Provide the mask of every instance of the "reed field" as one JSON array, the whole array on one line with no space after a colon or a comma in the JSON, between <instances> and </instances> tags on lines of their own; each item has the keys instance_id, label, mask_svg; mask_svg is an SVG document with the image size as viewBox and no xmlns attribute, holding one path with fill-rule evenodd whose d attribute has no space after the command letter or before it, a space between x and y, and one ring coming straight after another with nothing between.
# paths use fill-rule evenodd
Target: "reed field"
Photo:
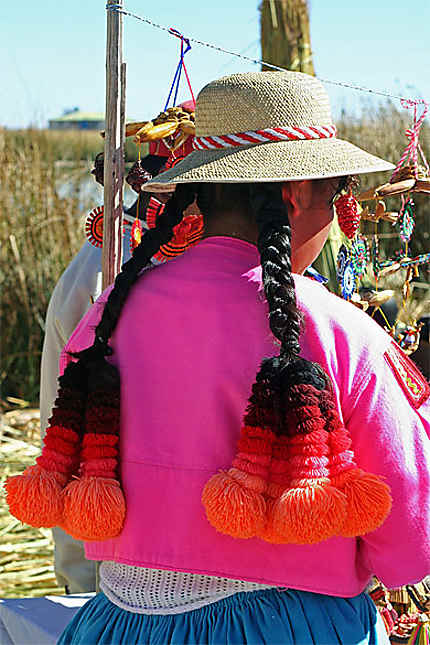
<instances>
[{"instance_id":1,"label":"reed field","mask_svg":"<svg viewBox=\"0 0 430 645\"><path fill-rule=\"evenodd\" d=\"M84 240L83 216L97 204L82 199L80 188L82 181L88 178L95 155L103 149L103 142L97 132L33 130L8 131L0 129L0 324L1 329L0 368L1 406L5 414L0 428L1 462L1 478L20 472L33 461L39 450L38 400L39 394L39 374L45 315L51 293L59 277ZM53 546L50 531L32 529L21 525L7 513L4 501L0 496L0 596L28 596L59 592L53 573ZM406 146L404 131L410 125L409 114L389 102L376 110L364 109L360 118L343 114L337 124L340 136L377 155L396 163ZM417 207L416 228L410 247L410 255L416 255L430 251L429 230L430 200L429 196L417 195L414 199ZM422 267L414 290L412 304L418 317L426 313L425 304L429 297L428 283L430 275L428 267ZM400 247L400 239L390 224L379 225L381 256L387 257ZM361 178L362 189L387 181L388 173ZM430 127L426 123L421 130L421 145L430 158ZM380 286L400 288L403 275L399 273ZM125 160L134 161L137 152L129 141ZM399 210L399 199L387 203L388 209ZM374 225L367 222L363 233L371 235ZM369 271L366 287L372 285L372 276ZM61 189L66 183L68 187L66 193Z\"/></svg>"}]
</instances>

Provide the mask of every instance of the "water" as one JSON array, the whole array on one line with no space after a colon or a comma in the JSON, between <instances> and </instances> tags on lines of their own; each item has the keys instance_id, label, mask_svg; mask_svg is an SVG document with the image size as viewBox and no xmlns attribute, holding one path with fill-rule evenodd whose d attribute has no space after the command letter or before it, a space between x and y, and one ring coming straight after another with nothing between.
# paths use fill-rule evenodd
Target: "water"
<instances>
[{"instance_id":1,"label":"water","mask_svg":"<svg viewBox=\"0 0 430 645\"><path fill-rule=\"evenodd\" d=\"M103 187L98 184L90 173L90 170L86 164L83 168L71 168L63 167L60 171L61 176L57 179L56 189L60 198L73 197L77 199L80 212L90 209L103 204ZM125 181L123 198L125 207L129 207L135 202L137 195Z\"/></svg>"}]
</instances>

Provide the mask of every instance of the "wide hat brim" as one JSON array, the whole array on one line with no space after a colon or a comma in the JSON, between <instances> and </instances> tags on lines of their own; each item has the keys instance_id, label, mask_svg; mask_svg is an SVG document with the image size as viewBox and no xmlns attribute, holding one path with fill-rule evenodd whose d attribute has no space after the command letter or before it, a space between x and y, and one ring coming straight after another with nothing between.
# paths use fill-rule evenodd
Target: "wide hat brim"
<instances>
[{"instance_id":1,"label":"wide hat brim","mask_svg":"<svg viewBox=\"0 0 430 645\"><path fill-rule=\"evenodd\" d=\"M160 174L142 187L143 191L156 192L171 191L178 183L230 183L295 181L326 178L369 173L394 169L394 165L362 150L351 143L335 138L285 141L245 145L229 148L205 150L196 150L172 168Z\"/></svg>"}]
</instances>

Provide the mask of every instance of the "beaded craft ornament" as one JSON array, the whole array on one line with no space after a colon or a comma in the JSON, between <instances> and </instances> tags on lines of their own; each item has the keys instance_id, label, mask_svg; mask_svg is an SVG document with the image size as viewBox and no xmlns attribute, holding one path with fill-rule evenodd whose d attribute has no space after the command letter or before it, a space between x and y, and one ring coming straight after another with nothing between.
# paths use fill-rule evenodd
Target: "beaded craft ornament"
<instances>
[{"instance_id":1,"label":"beaded craft ornament","mask_svg":"<svg viewBox=\"0 0 430 645\"><path fill-rule=\"evenodd\" d=\"M87 216L85 226L85 233L88 240L91 244L97 248L101 248L103 244L103 220L104 206L98 206L93 209L90 212Z\"/></svg>"},{"instance_id":2,"label":"beaded craft ornament","mask_svg":"<svg viewBox=\"0 0 430 645\"><path fill-rule=\"evenodd\" d=\"M362 211L362 219L375 222L375 230L372 243L372 266L376 281L406 268L404 283L402 289L403 309L407 315L407 305L412 292L412 280L420 275L418 267L430 262L430 252L414 257L409 257L409 245L415 226L415 205L411 195L415 193L430 193L430 169L419 141L419 132L428 110L428 105L424 103L423 111L418 118L418 107L416 102L402 100L403 107L413 110L413 126L405 132L409 142L388 183L361 193L357 198L360 203L374 201L376 206L373 214L367 204ZM407 355L412 353L418 348L421 325L411 317L405 324L397 319L391 327L388 322L386 329ZM380 220L385 220L398 227L399 235L402 242L402 249L389 258L382 261L379 254L377 225ZM401 196L401 206L399 212L387 212L383 197ZM379 297L380 302L377 306L384 302L383 294L377 290L375 294L375 303ZM423 165L417 164L419 154Z\"/></svg>"}]
</instances>

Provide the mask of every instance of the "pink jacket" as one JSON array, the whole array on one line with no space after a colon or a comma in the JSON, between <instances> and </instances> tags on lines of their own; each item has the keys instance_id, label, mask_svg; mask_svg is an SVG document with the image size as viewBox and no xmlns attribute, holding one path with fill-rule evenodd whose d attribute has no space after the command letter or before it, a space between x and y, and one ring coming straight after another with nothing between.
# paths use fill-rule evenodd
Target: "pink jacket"
<instances>
[{"instance_id":1,"label":"pink jacket","mask_svg":"<svg viewBox=\"0 0 430 645\"><path fill-rule=\"evenodd\" d=\"M86 544L86 554L89 559L115 561L134 565L222 576L347 597L360 593L374 573L390 588L420 580L430 572L430 406L423 382L417 384L407 362L399 365L389 336L363 312L327 291L324 287L302 276L295 276L298 301L306 322L301 341L303 357L320 362L334 381L338 408L350 432L359 466L385 477L394 497L392 513L380 529L359 539L333 538L317 545L273 545L257 539L242 540L219 534L207 521L200 499L203 486L217 470L230 468L250 388L262 358L277 353L267 322L267 308L257 284L243 275L260 262L257 248L243 241L220 237L206 239L176 260L144 274L132 290L112 339L113 359L121 374L121 477L128 507L124 529L118 538ZM107 291L74 331L65 350L76 351L90 345ZM64 369L69 359L63 352L60 368Z\"/></svg>"}]
</instances>

